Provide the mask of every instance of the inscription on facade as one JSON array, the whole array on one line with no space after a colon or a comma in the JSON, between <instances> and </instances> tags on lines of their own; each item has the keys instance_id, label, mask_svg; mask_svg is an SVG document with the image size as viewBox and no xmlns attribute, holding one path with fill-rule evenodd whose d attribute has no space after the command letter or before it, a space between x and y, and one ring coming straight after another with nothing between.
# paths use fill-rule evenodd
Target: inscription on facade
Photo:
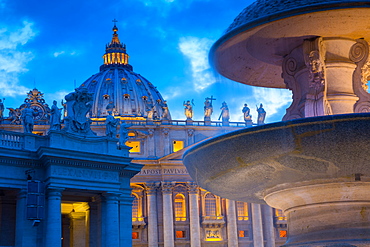
<instances>
[{"instance_id":1,"label":"inscription on facade","mask_svg":"<svg viewBox=\"0 0 370 247\"><path fill-rule=\"evenodd\" d=\"M140 173L137 174L144 175L154 175L171 174L188 174L188 173L186 169L180 169L176 168L170 169L165 168L163 169L142 169Z\"/></svg>"},{"instance_id":2,"label":"inscription on facade","mask_svg":"<svg viewBox=\"0 0 370 247\"><path fill-rule=\"evenodd\" d=\"M60 167L52 167L51 171L51 175L54 176L73 178L78 178L86 180L91 180L110 181L119 181L119 179L117 173L104 171L95 170L81 169L74 168Z\"/></svg>"}]
</instances>

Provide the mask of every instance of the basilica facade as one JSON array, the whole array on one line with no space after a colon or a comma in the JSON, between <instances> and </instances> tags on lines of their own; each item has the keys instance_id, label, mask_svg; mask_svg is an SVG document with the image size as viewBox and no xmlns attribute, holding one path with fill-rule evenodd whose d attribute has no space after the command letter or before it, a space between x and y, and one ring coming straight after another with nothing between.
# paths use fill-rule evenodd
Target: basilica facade
<instances>
[{"instance_id":1,"label":"basilica facade","mask_svg":"<svg viewBox=\"0 0 370 247\"><path fill-rule=\"evenodd\" d=\"M153 84L141 75L134 72L129 60L125 45L118 38L118 28L114 25L112 40L107 46L99 72L88 79L73 93L68 96L60 109L62 121L58 130L58 122L52 121L53 110L43 99L43 94L36 89L30 91L22 105L17 108L10 108L10 117L2 117L0 128L2 162L0 166L4 172L0 174L0 246L90 246L117 246L158 247L189 246L270 247L282 245L286 239L286 219L281 211L265 205L234 201L222 198L198 186L188 173L182 162L182 154L189 148L209 138L254 125L247 113L244 122L229 122L227 106L220 121L212 121L209 108L205 109L205 121L193 121L191 103L187 102L183 121L172 119L167 103ZM24 133L24 119L22 115L25 109L33 109L33 121L31 133ZM88 102L87 121L78 116L82 108L76 108L79 100ZM205 102L212 108L212 97ZM257 122L263 124L263 115Z\"/></svg>"}]
</instances>

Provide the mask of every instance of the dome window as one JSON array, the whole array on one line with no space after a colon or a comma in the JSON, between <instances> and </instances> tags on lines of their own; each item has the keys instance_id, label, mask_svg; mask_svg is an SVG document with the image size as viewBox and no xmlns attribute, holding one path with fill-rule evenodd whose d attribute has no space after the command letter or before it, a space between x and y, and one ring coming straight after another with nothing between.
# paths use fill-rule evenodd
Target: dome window
<instances>
[{"instance_id":1,"label":"dome window","mask_svg":"<svg viewBox=\"0 0 370 247\"><path fill-rule=\"evenodd\" d=\"M147 96L142 96L142 98L145 102L148 98Z\"/></svg>"},{"instance_id":2,"label":"dome window","mask_svg":"<svg viewBox=\"0 0 370 247\"><path fill-rule=\"evenodd\" d=\"M103 98L106 100L107 100L111 97L110 96L106 94L102 96L104 97Z\"/></svg>"},{"instance_id":3,"label":"dome window","mask_svg":"<svg viewBox=\"0 0 370 247\"><path fill-rule=\"evenodd\" d=\"M122 78L121 81L123 83L127 83L127 79L126 78Z\"/></svg>"},{"instance_id":4,"label":"dome window","mask_svg":"<svg viewBox=\"0 0 370 247\"><path fill-rule=\"evenodd\" d=\"M129 99L130 97L130 95L128 94L124 94L123 96L125 99Z\"/></svg>"},{"instance_id":5,"label":"dome window","mask_svg":"<svg viewBox=\"0 0 370 247\"><path fill-rule=\"evenodd\" d=\"M137 84L141 84L139 83L143 82L139 79L137 79L136 82Z\"/></svg>"}]
</instances>

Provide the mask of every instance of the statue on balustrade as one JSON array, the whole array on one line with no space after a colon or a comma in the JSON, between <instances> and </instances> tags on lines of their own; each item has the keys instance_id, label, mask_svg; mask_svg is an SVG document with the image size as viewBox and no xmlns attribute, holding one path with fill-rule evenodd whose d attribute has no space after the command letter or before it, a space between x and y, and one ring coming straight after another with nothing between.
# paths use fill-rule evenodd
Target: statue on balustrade
<instances>
[{"instance_id":1,"label":"statue on balustrade","mask_svg":"<svg viewBox=\"0 0 370 247\"><path fill-rule=\"evenodd\" d=\"M256 106L257 108L258 117L257 120L257 125L261 125L264 124L265 119L266 115L266 113L263 107L262 103L261 102L260 107Z\"/></svg>"},{"instance_id":2,"label":"statue on balustrade","mask_svg":"<svg viewBox=\"0 0 370 247\"><path fill-rule=\"evenodd\" d=\"M57 102L58 101L54 100L50 112L50 121L49 119L50 125L50 130L60 130L61 128L61 108L60 110L57 106Z\"/></svg>"},{"instance_id":3,"label":"statue on balustrade","mask_svg":"<svg viewBox=\"0 0 370 247\"><path fill-rule=\"evenodd\" d=\"M40 113L31 108L31 104L30 103L26 103L28 104L25 104L25 108L22 111L21 116L22 122L24 129L24 133L32 133L34 126L34 118L32 118Z\"/></svg>"},{"instance_id":4,"label":"statue on balustrade","mask_svg":"<svg viewBox=\"0 0 370 247\"><path fill-rule=\"evenodd\" d=\"M106 124L105 122L106 128L106 136L112 138L116 138L117 127L119 123L119 119L118 118L114 118L113 114L112 116L112 111L108 111L108 114L106 118Z\"/></svg>"},{"instance_id":5,"label":"statue on balustrade","mask_svg":"<svg viewBox=\"0 0 370 247\"><path fill-rule=\"evenodd\" d=\"M162 113L162 120L168 120L169 118L169 109L167 103L167 101L163 101L162 105L161 103Z\"/></svg>"},{"instance_id":6,"label":"statue on balustrade","mask_svg":"<svg viewBox=\"0 0 370 247\"><path fill-rule=\"evenodd\" d=\"M3 119L3 115L4 111L4 108L5 110L4 105L1 99L0 100L0 123Z\"/></svg>"},{"instance_id":7,"label":"statue on balustrade","mask_svg":"<svg viewBox=\"0 0 370 247\"><path fill-rule=\"evenodd\" d=\"M121 149L121 147L126 146L125 144L128 140L129 138L128 133L129 133L128 129L131 125L127 123L123 120L122 121L120 127L119 145L119 149Z\"/></svg>"},{"instance_id":8,"label":"statue on balustrade","mask_svg":"<svg viewBox=\"0 0 370 247\"><path fill-rule=\"evenodd\" d=\"M75 91L65 96L67 107L67 116L65 119L66 126L65 127L65 131L73 133L83 135L97 135L90 129L91 119L87 117L87 116L92 106L92 102L93 98L92 93L88 92L87 88L83 87L75 89Z\"/></svg>"},{"instance_id":9,"label":"statue on balustrade","mask_svg":"<svg viewBox=\"0 0 370 247\"><path fill-rule=\"evenodd\" d=\"M193 109L194 101L193 99L190 103L190 100L185 101L187 102L184 101L183 105L185 106L184 111L185 111L185 115L187 119L187 120L191 120L193 116Z\"/></svg>"},{"instance_id":10,"label":"statue on balustrade","mask_svg":"<svg viewBox=\"0 0 370 247\"><path fill-rule=\"evenodd\" d=\"M221 111L220 115L218 119L219 121L222 117L222 122L228 122L230 118L229 111L229 109L226 102L223 102L221 108L220 107Z\"/></svg>"},{"instance_id":11,"label":"statue on balustrade","mask_svg":"<svg viewBox=\"0 0 370 247\"><path fill-rule=\"evenodd\" d=\"M214 97L212 95L209 99L209 97L205 98L204 107L204 119L205 121L209 121L211 120L211 116L213 112L213 106L212 101L217 99L212 98Z\"/></svg>"}]
</instances>

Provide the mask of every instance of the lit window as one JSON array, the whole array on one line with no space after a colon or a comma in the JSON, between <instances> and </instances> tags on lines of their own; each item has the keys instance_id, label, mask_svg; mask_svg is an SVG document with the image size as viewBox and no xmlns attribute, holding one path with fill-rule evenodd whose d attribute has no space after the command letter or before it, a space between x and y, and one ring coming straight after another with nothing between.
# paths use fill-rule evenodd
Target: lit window
<instances>
[{"instance_id":1,"label":"lit window","mask_svg":"<svg viewBox=\"0 0 370 247\"><path fill-rule=\"evenodd\" d=\"M132 195L132 197L134 197L132 208L132 218L136 218L138 217L139 203L138 197L136 195Z\"/></svg>"},{"instance_id":2,"label":"lit window","mask_svg":"<svg viewBox=\"0 0 370 247\"><path fill-rule=\"evenodd\" d=\"M287 231L285 230L279 230L279 236L280 238L284 238L287 237Z\"/></svg>"},{"instance_id":3,"label":"lit window","mask_svg":"<svg viewBox=\"0 0 370 247\"><path fill-rule=\"evenodd\" d=\"M244 238L248 237L248 231L244 230L239 230L238 233L239 238Z\"/></svg>"},{"instance_id":4,"label":"lit window","mask_svg":"<svg viewBox=\"0 0 370 247\"><path fill-rule=\"evenodd\" d=\"M184 148L184 143L185 142L176 140L174 141L173 142L173 151L176 152Z\"/></svg>"},{"instance_id":5,"label":"lit window","mask_svg":"<svg viewBox=\"0 0 370 247\"><path fill-rule=\"evenodd\" d=\"M176 237L177 239L182 238L186 238L186 232L184 231L176 231Z\"/></svg>"},{"instance_id":6,"label":"lit window","mask_svg":"<svg viewBox=\"0 0 370 247\"><path fill-rule=\"evenodd\" d=\"M186 209L185 196L181 194L177 194L175 197L174 202L175 213L175 217L176 221L185 221L186 219Z\"/></svg>"},{"instance_id":7,"label":"lit window","mask_svg":"<svg viewBox=\"0 0 370 247\"><path fill-rule=\"evenodd\" d=\"M275 209L275 216L277 220L286 220L286 216L284 215L283 211L279 209Z\"/></svg>"},{"instance_id":8,"label":"lit window","mask_svg":"<svg viewBox=\"0 0 370 247\"><path fill-rule=\"evenodd\" d=\"M129 151L131 153L140 153L141 149L140 148L140 142L138 141L128 141L124 144L127 146L132 147Z\"/></svg>"},{"instance_id":9,"label":"lit window","mask_svg":"<svg viewBox=\"0 0 370 247\"><path fill-rule=\"evenodd\" d=\"M133 132L129 132L128 135L128 136L133 137L137 135Z\"/></svg>"},{"instance_id":10,"label":"lit window","mask_svg":"<svg viewBox=\"0 0 370 247\"><path fill-rule=\"evenodd\" d=\"M132 239L139 239L139 232L132 232Z\"/></svg>"},{"instance_id":11,"label":"lit window","mask_svg":"<svg viewBox=\"0 0 370 247\"><path fill-rule=\"evenodd\" d=\"M206 216L216 216L216 197L210 193L207 193L205 197L205 210Z\"/></svg>"},{"instance_id":12,"label":"lit window","mask_svg":"<svg viewBox=\"0 0 370 247\"><path fill-rule=\"evenodd\" d=\"M238 200L237 205L237 210L238 220L240 221L247 220L249 219L248 210L248 204L244 202L239 202Z\"/></svg>"}]
</instances>

